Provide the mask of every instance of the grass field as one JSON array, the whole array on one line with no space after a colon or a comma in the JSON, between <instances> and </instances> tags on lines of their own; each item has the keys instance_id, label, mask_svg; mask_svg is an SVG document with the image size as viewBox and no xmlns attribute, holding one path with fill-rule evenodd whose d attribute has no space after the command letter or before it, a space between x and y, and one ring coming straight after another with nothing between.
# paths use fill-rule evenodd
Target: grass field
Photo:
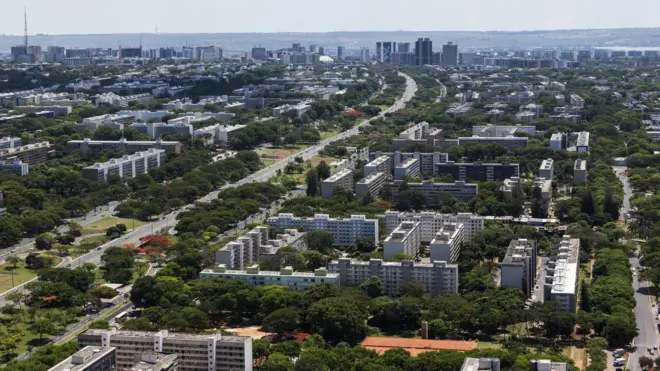
<instances>
[{"instance_id":1,"label":"grass field","mask_svg":"<svg viewBox=\"0 0 660 371\"><path fill-rule=\"evenodd\" d=\"M19 285L37 276L36 271L30 270L25 268L25 264L22 260L17 266L16 270L11 265L6 263L0 266L0 292L4 292L12 288L12 277L15 286Z\"/></svg>"},{"instance_id":2,"label":"grass field","mask_svg":"<svg viewBox=\"0 0 660 371\"><path fill-rule=\"evenodd\" d=\"M336 135L340 132L338 130L334 130L332 131L324 132L320 132L321 138L323 140Z\"/></svg>"},{"instance_id":3,"label":"grass field","mask_svg":"<svg viewBox=\"0 0 660 371\"><path fill-rule=\"evenodd\" d=\"M139 227L146 224L145 222L136 219L132 219L112 217L108 217L100 220L93 224L84 227L83 231L83 235L97 234L117 224L125 224L128 230Z\"/></svg>"},{"instance_id":4,"label":"grass field","mask_svg":"<svg viewBox=\"0 0 660 371\"><path fill-rule=\"evenodd\" d=\"M481 341L479 341L477 345L477 349L500 349L502 348L502 344L493 342Z\"/></svg>"}]
</instances>

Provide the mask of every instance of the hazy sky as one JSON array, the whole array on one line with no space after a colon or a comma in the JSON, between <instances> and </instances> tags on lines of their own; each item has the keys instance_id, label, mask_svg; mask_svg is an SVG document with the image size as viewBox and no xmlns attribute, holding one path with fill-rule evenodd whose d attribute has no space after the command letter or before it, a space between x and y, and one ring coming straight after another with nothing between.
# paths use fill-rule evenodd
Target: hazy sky
<instances>
[{"instance_id":1,"label":"hazy sky","mask_svg":"<svg viewBox=\"0 0 660 371\"><path fill-rule=\"evenodd\" d=\"M307 0L120 0L101 1L96 0L0 0L0 34L23 34L23 6L27 7L29 34L141 33L153 32L157 23L159 32L174 33L275 32L380 31L409 30L429 31L494 30L527 30L593 28L654 27L660 26L660 0L436 0L335 0L329 1Z\"/></svg>"}]
</instances>

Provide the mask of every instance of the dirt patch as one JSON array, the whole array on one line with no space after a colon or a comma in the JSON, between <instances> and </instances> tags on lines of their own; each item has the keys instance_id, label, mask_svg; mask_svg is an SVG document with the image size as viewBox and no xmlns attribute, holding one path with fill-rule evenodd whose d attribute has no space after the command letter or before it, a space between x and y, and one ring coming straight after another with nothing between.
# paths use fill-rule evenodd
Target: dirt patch
<instances>
[{"instance_id":1,"label":"dirt patch","mask_svg":"<svg viewBox=\"0 0 660 371\"><path fill-rule=\"evenodd\" d=\"M260 331L260 326L249 326L251 327L237 328L227 328L226 331L230 332L237 336L249 336L255 339L260 339L267 336L274 335L271 333Z\"/></svg>"}]
</instances>

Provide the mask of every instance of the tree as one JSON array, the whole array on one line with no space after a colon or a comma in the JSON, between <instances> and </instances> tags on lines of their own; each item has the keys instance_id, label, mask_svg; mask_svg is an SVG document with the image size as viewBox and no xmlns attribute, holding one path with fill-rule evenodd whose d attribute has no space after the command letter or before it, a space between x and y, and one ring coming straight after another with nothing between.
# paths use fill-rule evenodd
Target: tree
<instances>
[{"instance_id":1,"label":"tree","mask_svg":"<svg viewBox=\"0 0 660 371\"><path fill-rule=\"evenodd\" d=\"M46 255L42 255L35 253L30 253L25 259L25 263L27 268L36 270L45 268L51 266L53 263L53 259Z\"/></svg>"},{"instance_id":2,"label":"tree","mask_svg":"<svg viewBox=\"0 0 660 371\"><path fill-rule=\"evenodd\" d=\"M593 195L589 189L585 189L582 195L581 202L581 212L588 215L594 215L596 209L595 205L595 201L593 197Z\"/></svg>"},{"instance_id":3,"label":"tree","mask_svg":"<svg viewBox=\"0 0 660 371\"><path fill-rule=\"evenodd\" d=\"M14 269L16 269L21 260L18 256L13 255L9 255L5 260L7 263L11 264Z\"/></svg>"},{"instance_id":4,"label":"tree","mask_svg":"<svg viewBox=\"0 0 660 371\"><path fill-rule=\"evenodd\" d=\"M366 325L367 313L353 301L349 301L339 297L334 297L321 300L311 305L307 312L306 322L314 332L318 332L328 341L334 342L345 341L351 344L357 344L364 338L366 331Z\"/></svg>"},{"instance_id":5,"label":"tree","mask_svg":"<svg viewBox=\"0 0 660 371\"><path fill-rule=\"evenodd\" d=\"M372 276L364 282L360 287L367 296L374 298L382 296L384 292L384 285L380 277L376 276Z\"/></svg>"},{"instance_id":6,"label":"tree","mask_svg":"<svg viewBox=\"0 0 660 371\"><path fill-rule=\"evenodd\" d=\"M106 330L110 328L110 325L108 321L107 320L99 319L101 320L97 320L90 323L89 327L93 329L101 329Z\"/></svg>"},{"instance_id":7,"label":"tree","mask_svg":"<svg viewBox=\"0 0 660 371\"><path fill-rule=\"evenodd\" d=\"M0 247L4 248L9 247L17 243L24 234L24 230L23 226L20 221L16 218L10 215L6 215L0 218Z\"/></svg>"},{"instance_id":8,"label":"tree","mask_svg":"<svg viewBox=\"0 0 660 371\"><path fill-rule=\"evenodd\" d=\"M293 308L284 308L275 311L265 317L262 323L262 326L265 331L274 332L280 335L291 332L297 328L300 322L300 316L297 310Z\"/></svg>"},{"instance_id":9,"label":"tree","mask_svg":"<svg viewBox=\"0 0 660 371\"><path fill-rule=\"evenodd\" d=\"M307 187L306 194L311 197L315 197L319 194L319 190L320 184L318 173L316 169L311 169L306 174L306 181Z\"/></svg>"},{"instance_id":10,"label":"tree","mask_svg":"<svg viewBox=\"0 0 660 371\"><path fill-rule=\"evenodd\" d=\"M333 251L334 241L333 237L329 232L325 231L313 231L306 233L305 238L308 249L320 252L324 254L329 254Z\"/></svg>"},{"instance_id":11,"label":"tree","mask_svg":"<svg viewBox=\"0 0 660 371\"><path fill-rule=\"evenodd\" d=\"M616 221L619 219L620 213L620 205L618 201L614 197L613 191L612 187L607 187L605 194L604 203L604 210L603 208L604 213L610 216L611 220Z\"/></svg>"},{"instance_id":12,"label":"tree","mask_svg":"<svg viewBox=\"0 0 660 371\"><path fill-rule=\"evenodd\" d=\"M330 168L325 161L321 161L316 167L317 174L320 179L320 180L324 180L330 177L331 175L331 170Z\"/></svg>"},{"instance_id":13,"label":"tree","mask_svg":"<svg viewBox=\"0 0 660 371\"><path fill-rule=\"evenodd\" d=\"M641 368L644 370L652 369L653 368L654 362L650 357L643 356L641 357L640 357L638 361Z\"/></svg>"},{"instance_id":14,"label":"tree","mask_svg":"<svg viewBox=\"0 0 660 371\"><path fill-rule=\"evenodd\" d=\"M295 341L286 341L271 345L271 349L270 349L272 353L280 353L285 355L291 358L295 358L299 357L300 353L301 347L299 343Z\"/></svg>"},{"instance_id":15,"label":"tree","mask_svg":"<svg viewBox=\"0 0 660 371\"><path fill-rule=\"evenodd\" d=\"M160 294L156 292L156 279L151 276L146 276L137 279L133 285L130 294L131 301L137 308L146 308L159 305L160 299Z\"/></svg>"},{"instance_id":16,"label":"tree","mask_svg":"<svg viewBox=\"0 0 660 371\"><path fill-rule=\"evenodd\" d=\"M445 321L441 319L436 319L429 322L429 336L432 338L442 338L446 337L449 333L451 329L449 325Z\"/></svg>"},{"instance_id":17,"label":"tree","mask_svg":"<svg viewBox=\"0 0 660 371\"><path fill-rule=\"evenodd\" d=\"M375 243L373 238L371 238L361 237L356 240L356 250L362 253L370 253L374 251L376 247Z\"/></svg>"},{"instance_id":18,"label":"tree","mask_svg":"<svg viewBox=\"0 0 660 371\"><path fill-rule=\"evenodd\" d=\"M193 328L197 330L202 330L208 327L209 321L207 314L196 307L185 307L180 313L182 318Z\"/></svg>"},{"instance_id":19,"label":"tree","mask_svg":"<svg viewBox=\"0 0 660 371\"><path fill-rule=\"evenodd\" d=\"M35 240L35 245L38 250L48 250L52 249L52 248L54 241L52 234L48 233L43 233L39 235L38 235Z\"/></svg>"},{"instance_id":20,"label":"tree","mask_svg":"<svg viewBox=\"0 0 660 371\"><path fill-rule=\"evenodd\" d=\"M293 364L290 359L286 355L279 353L271 353L268 357L263 364L260 369L262 371L289 371L293 369Z\"/></svg>"},{"instance_id":21,"label":"tree","mask_svg":"<svg viewBox=\"0 0 660 371\"><path fill-rule=\"evenodd\" d=\"M255 339L252 344L253 363L257 366L261 366L270 353L270 345L269 341L265 338Z\"/></svg>"},{"instance_id":22,"label":"tree","mask_svg":"<svg viewBox=\"0 0 660 371\"><path fill-rule=\"evenodd\" d=\"M60 244L67 245L71 245L75 241L75 237L73 235L69 234L63 234L61 235L56 237L56 239Z\"/></svg>"},{"instance_id":23,"label":"tree","mask_svg":"<svg viewBox=\"0 0 660 371\"><path fill-rule=\"evenodd\" d=\"M400 295L404 296L421 297L425 294L425 290L423 285L416 281L410 280L401 285L400 290Z\"/></svg>"},{"instance_id":24,"label":"tree","mask_svg":"<svg viewBox=\"0 0 660 371\"><path fill-rule=\"evenodd\" d=\"M411 260L414 258L408 254L402 253L398 253L394 255L393 255L391 259L392 261L396 262L400 262L404 260Z\"/></svg>"},{"instance_id":25,"label":"tree","mask_svg":"<svg viewBox=\"0 0 660 371\"><path fill-rule=\"evenodd\" d=\"M44 318L39 318L32 323L28 328L29 331L39 335L39 340L43 339L43 335L53 335L56 330L55 326L53 322Z\"/></svg>"}]
</instances>

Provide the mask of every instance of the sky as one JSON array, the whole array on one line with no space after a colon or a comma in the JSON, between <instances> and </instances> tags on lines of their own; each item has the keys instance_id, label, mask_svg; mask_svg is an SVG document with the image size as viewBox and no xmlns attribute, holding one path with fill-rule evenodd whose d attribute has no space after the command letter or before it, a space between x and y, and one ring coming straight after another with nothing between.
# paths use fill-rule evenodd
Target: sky
<instances>
[{"instance_id":1,"label":"sky","mask_svg":"<svg viewBox=\"0 0 660 371\"><path fill-rule=\"evenodd\" d=\"M506 31L605 28L660 27L660 0L449 0L334 0L330 1L304 0L115 0L108 1L89 0L0 0L0 35L23 35L23 7L27 8L29 34L52 34L153 33L157 24L160 33L292 32L371 31Z\"/></svg>"}]
</instances>

